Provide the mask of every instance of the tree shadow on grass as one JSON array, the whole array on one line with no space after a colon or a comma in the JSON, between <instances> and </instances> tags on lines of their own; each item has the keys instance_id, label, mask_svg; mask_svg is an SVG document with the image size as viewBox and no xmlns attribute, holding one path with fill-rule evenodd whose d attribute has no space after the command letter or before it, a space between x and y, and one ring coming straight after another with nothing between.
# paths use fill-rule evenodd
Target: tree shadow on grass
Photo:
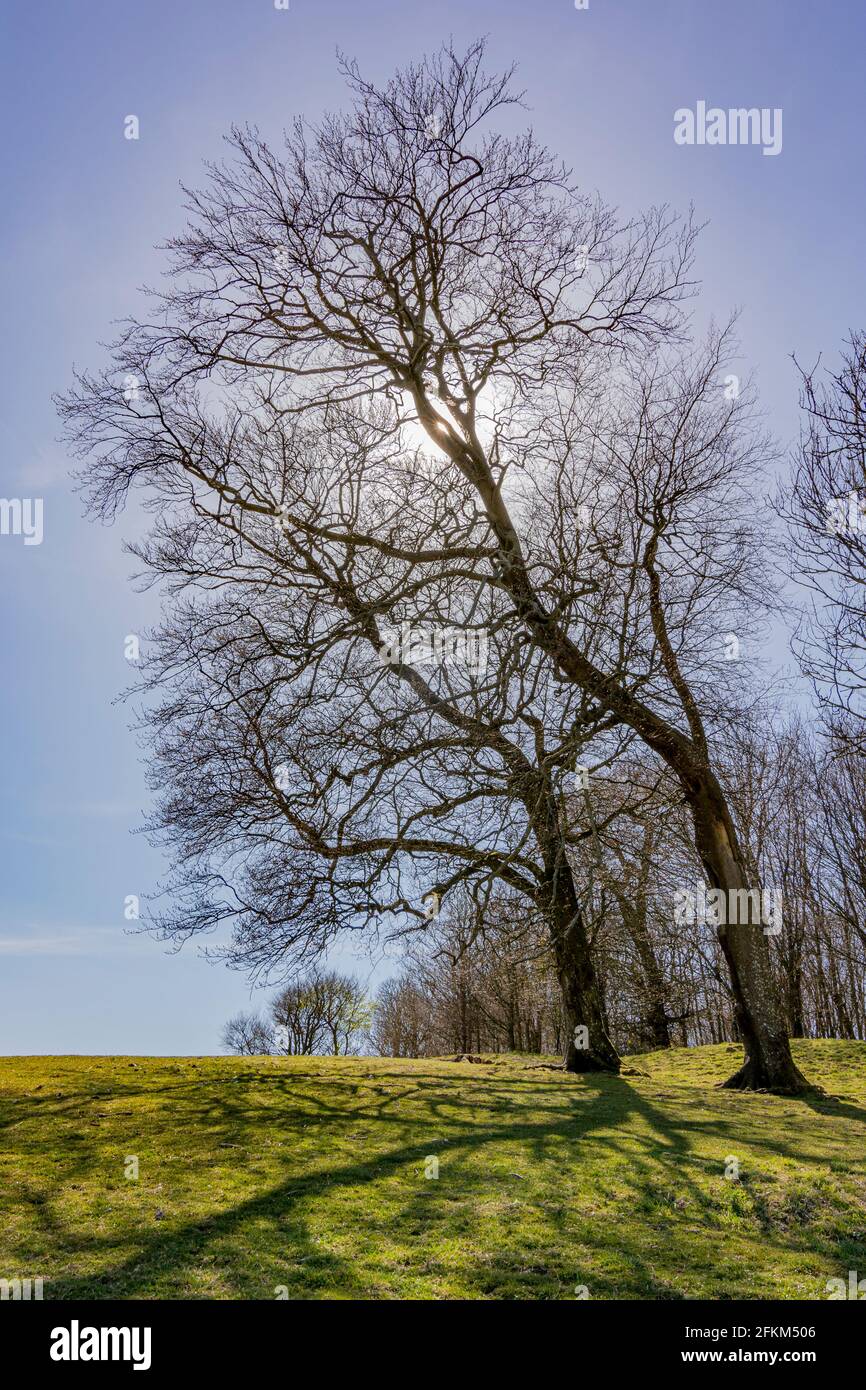
<instances>
[{"instance_id":1,"label":"tree shadow on grass","mask_svg":"<svg viewBox=\"0 0 866 1390\"><path fill-rule=\"evenodd\" d=\"M866 1123L866 1109L859 1104L841 1095L835 1095L816 1089L802 1094L796 1098L819 1115Z\"/></svg>"},{"instance_id":2,"label":"tree shadow on grass","mask_svg":"<svg viewBox=\"0 0 866 1390\"><path fill-rule=\"evenodd\" d=\"M253 1103L248 1095L224 1095L225 1083L169 1087L174 1108L182 1103L183 1127L249 1142L262 1135L264 1122L291 1132L301 1122L344 1141L343 1128L373 1123L396 1141L390 1148L354 1161L288 1178L224 1210L162 1229L131 1232L122 1242L135 1250L98 1273L53 1278L45 1289L51 1298L86 1299L190 1296L191 1283L210 1270L218 1276L221 1296L273 1298L277 1284L285 1285L291 1298L369 1298L394 1296L391 1266L384 1260L381 1283L369 1268L321 1248L308 1223L317 1202L397 1179L404 1183L407 1164L422 1168L439 1134L455 1185L450 1193L424 1181L389 1221L389 1238L399 1241L400 1259L412 1265L414 1235L427 1233L434 1213L448 1225L448 1199L468 1206L467 1227L479 1227L481 1205L507 1193L492 1150L489 1170L476 1162L489 1146L514 1145L537 1164L550 1185L558 1163L581 1163L581 1144L589 1142L617 1163L616 1181L629 1187L642 1218L637 1238L627 1235L624 1222L612 1234L609 1219L582 1223L581 1242L605 1258L615 1249L620 1272L594 1274L593 1297L685 1297L655 1266L666 1261L640 1248L648 1231L658 1230L660 1244L669 1215L653 1206L659 1188L672 1181L697 1204L699 1214L706 1206L706 1193L689 1174L693 1135L711 1135L728 1144L731 1118L679 1116L659 1108L621 1077L591 1076L546 1085L537 1081L418 1072L385 1094L353 1093L348 1107L319 1090L300 1096L297 1077L267 1075L268 1104ZM501 1285L510 1297L559 1297L538 1268L514 1269L514 1256L496 1247L484 1251L490 1270L457 1269L457 1279L472 1297L496 1297ZM575 1215L548 1201L537 1220L551 1247L575 1239L569 1223ZM76 1254L107 1256L119 1241L95 1235L70 1241ZM813 1109L850 1118L850 1107L832 1108L823 1097ZM376 1240L375 1230L363 1230L364 1211L356 1216L359 1242ZM94 1154L83 1153L72 1162L73 1173L83 1169ZM785 1155L791 1147L781 1135L768 1146ZM419 1113L401 1115L394 1107L416 1101ZM786 1234L779 1245L796 1250L798 1234ZM52 1217L50 1234L57 1240L59 1223ZM260 1085L260 1073L240 1078ZM519 1119L530 1105L536 1119ZM39 1211L36 1219L41 1226L50 1213ZM160 1091L146 1088L150 1100Z\"/></svg>"}]
</instances>

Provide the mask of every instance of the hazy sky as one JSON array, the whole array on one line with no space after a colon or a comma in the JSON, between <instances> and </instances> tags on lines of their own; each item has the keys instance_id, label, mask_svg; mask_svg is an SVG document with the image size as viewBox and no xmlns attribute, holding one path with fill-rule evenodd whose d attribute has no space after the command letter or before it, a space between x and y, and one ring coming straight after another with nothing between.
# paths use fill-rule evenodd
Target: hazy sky
<instances>
[{"instance_id":1,"label":"hazy sky","mask_svg":"<svg viewBox=\"0 0 866 1390\"><path fill-rule=\"evenodd\" d=\"M45 499L43 544L25 546L21 536L0 535L3 624L0 957L0 1052L215 1052L224 1018L251 1002L245 977L205 962L194 945L177 954L124 929L124 898L153 892L164 866L136 829L147 804L142 751L128 728L130 711L113 703L131 676L122 643L155 616L154 596L135 593L122 541L136 530L132 515L105 529L85 520L71 486L50 396L68 385L71 367L98 366L114 320L141 309L138 287L157 280L161 261L153 246L182 225L180 182L196 183L202 159L220 156L222 135L232 122L252 122L275 138L297 112L312 116L343 102L334 53L339 47L377 79L451 35L459 45L487 33L491 67L517 62L536 132L572 165L581 184L628 212L664 200L710 221L699 248L703 316L740 307L744 368L754 368L771 426L785 442L797 431L796 376L789 356L834 355L849 328L866 326L864 275L863 63L866 11L861 0L590 0L586 11L569 0L443 0L419 6L399 0L291 0L288 12L265 0L157 0L137 5L101 0L5 0L2 19L3 169L2 496ZM782 108L782 150L773 158L754 146L685 146L674 143L674 111L706 106ZM140 140L123 138L127 115L140 119Z\"/></svg>"}]
</instances>

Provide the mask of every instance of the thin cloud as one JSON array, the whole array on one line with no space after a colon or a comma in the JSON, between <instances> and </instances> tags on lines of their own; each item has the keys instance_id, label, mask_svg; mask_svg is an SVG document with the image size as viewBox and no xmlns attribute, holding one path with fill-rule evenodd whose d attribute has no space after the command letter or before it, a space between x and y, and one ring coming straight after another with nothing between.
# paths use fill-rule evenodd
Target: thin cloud
<instances>
[{"instance_id":1,"label":"thin cloud","mask_svg":"<svg viewBox=\"0 0 866 1390\"><path fill-rule=\"evenodd\" d=\"M89 927L85 926L43 935L38 927L26 935L6 935L0 932L0 955L19 957L29 957L88 956L124 953L143 942L151 946L157 944L142 934L126 932L120 927Z\"/></svg>"}]
</instances>

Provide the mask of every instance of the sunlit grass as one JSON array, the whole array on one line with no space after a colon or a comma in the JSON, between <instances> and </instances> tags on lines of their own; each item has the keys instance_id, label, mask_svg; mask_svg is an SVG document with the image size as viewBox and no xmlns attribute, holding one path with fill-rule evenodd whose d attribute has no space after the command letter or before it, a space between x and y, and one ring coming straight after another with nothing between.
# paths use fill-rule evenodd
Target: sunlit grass
<instances>
[{"instance_id":1,"label":"sunlit grass","mask_svg":"<svg viewBox=\"0 0 866 1390\"><path fill-rule=\"evenodd\" d=\"M577 1078L540 1066L538 1057L496 1057L484 1065L437 1060L174 1058L0 1058L0 1277L43 1277L46 1298L276 1298L447 1298L571 1299L580 1285L594 1298L824 1298L828 1278L866 1271L866 1043L795 1042L796 1063L828 1093L795 1100L716 1089L741 1054L726 1046L658 1053L629 1060L624 1076ZM739 1182L724 1177L731 1157L739 1161ZM136 1157L139 1178L124 1176Z\"/></svg>"}]
</instances>

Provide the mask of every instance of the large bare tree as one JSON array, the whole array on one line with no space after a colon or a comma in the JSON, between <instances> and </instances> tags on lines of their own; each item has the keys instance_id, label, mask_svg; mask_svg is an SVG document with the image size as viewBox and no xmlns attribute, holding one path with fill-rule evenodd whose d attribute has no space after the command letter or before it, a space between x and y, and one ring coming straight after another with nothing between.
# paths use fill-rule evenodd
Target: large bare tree
<instances>
[{"instance_id":1,"label":"large bare tree","mask_svg":"<svg viewBox=\"0 0 866 1390\"><path fill-rule=\"evenodd\" d=\"M586 759L605 762L639 738L674 775L692 814L696 848L712 886L752 903L750 869L711 757L712 731L730 714L735 665L722 659L725 627L747 638L751 612L765 600L751 489L767 450L749 415L749 394L722 392L726 333L677 357L695 228L659 209L629 223L576 189L566 171L528 134L483 133L490 116L512 121L511 76L486 77L479 44L461 57L447 49L375 89L345 63L355 108L313 129L299 122L278 155L253 130L234 131L231 163L211 168L207 188L190 194L191 225L170 244L176 277L147 323L132 323L116 348L116 372L82 380L65 405L72 441L92 459L85 479L94 508L111 515L133 483L145 486L158 515L143 561L176 592L150 677L167 691L156 713L159 823L179 854L187 897L165 928L178 935L233 918L236 957L254 966L299 942L322 946L338 928L413 909L417 896L471 882L481 898L497 881L544 911L563 991L569 1068L614 1067L573 869L588 834L567 816L568 781ZM795 1090L806 1084L793 1065L761 920L750 915L719 928L747 1059L730 1084ZM487 667L439 659L432 672L393 635L404 623L487 643ZM589 1032L585 1048L571 1038L580 1024Z\"/></svg>"}]
</instances>

